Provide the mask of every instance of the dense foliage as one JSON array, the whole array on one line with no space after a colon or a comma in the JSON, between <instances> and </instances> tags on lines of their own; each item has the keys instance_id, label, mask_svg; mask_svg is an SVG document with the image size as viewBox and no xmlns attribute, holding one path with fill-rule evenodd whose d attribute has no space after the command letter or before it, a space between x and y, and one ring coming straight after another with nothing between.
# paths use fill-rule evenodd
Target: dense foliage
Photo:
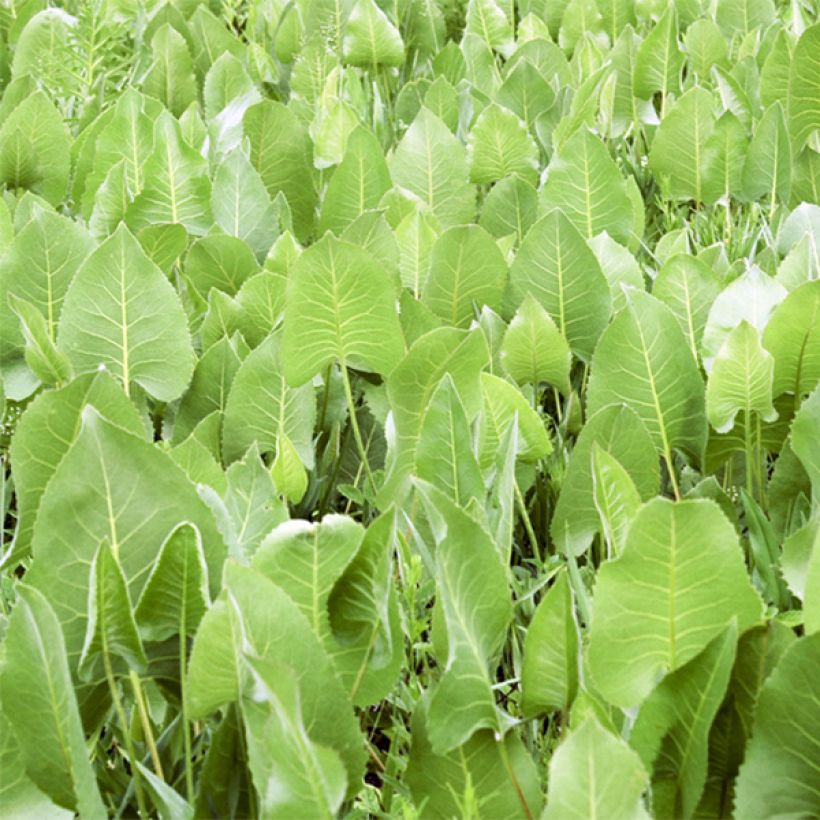
<instances>
[{"instance_id":1,"label":"dense foliage","mask_svg":"<svg viewBox=\"0 0 820 820\"><path fill-rule=\"evenodd\" d=\"M5 817L306 817L623 818L820 816L820 30L816 0L108 0L17 0L0 6L0 308L2 579L0 590L0 812Z\"/></svg>"}]
</instances>

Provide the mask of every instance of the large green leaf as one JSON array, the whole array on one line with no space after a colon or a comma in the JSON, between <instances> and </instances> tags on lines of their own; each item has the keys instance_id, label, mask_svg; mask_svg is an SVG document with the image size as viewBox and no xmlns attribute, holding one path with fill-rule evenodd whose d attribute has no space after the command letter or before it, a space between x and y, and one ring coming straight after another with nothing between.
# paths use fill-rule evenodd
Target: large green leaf
<instances>
[{"instance_id":1,"label":"large green leaf","mask_svg":"<svg viewBox=\"0 0 820 820\"><path fill-rule=\"evenodd\" d=\"M154 129L154 147L143 168L143 186L125 213L125 221L132 230L136 231L156 223L177 223L183 225L191 234L200 235L207 232L212 222L212 216L210 211L211 183L208 174L208 163L184 138L180 125L169 113L165 112L157 118Z\"/></svg>"},{"instance_id":2,"label":"large green leaf","mask_svg":"<svg viewBox=\"0 0 820 820\"><path fill-rule=\"evenodd\" d=\"M32 586L47 593L63 628L70 664L75 667L82 647L87 623L88 570L98 545L106 538L117 553L131 599L137 601L166 535L182 521L192 521L201 531L213 590L217 589L225 549L208 510L184 474L163 451L105 421L92 407L85 408L81 430L44 491L32 537L33 564L26 578Z\"/></svg>"},{"instance_id":3,"label":"large green leaf","mask_svg":"<svg viewBox=\"0 0 820 820\"><path fill-rule=\"evenodd\" d=\"M704 406L704 385L697 365L681 329L668 309L654 297L639 291L630 292L627 308L618 315L603 334L593 357L588 392L588 412L593 413L610 404L625 403L635 411L645 425L657 449L671 466L671 450L679 449L698 462L702 459L707 433Z\"/></svg>"},{"instance_id":4,"label":"large green leaf","mask_svg":"<svg viewBox=\"0 0 820 820\"><path fill-rule=\"evenodd\" d=\"M270 818L289 818L300 816L331 819L336 816L346 792L346 773L340 757L334 749L321 746L311 740L303 716L297 676L284 664L261 658L244 660L243 665L248 670L250 679L243 694L242 709L248 748L248 763L259 798L259 808L263 816ZM269 788L272 781L276 783L276 788Z\"/></svg>"},{"instance_id":5,"label":"large green leaf","mask_svg":"<svg viewBox=\"0 0 820 820\"><path fill-rule=\"evenodd\" d=\"M757 126L746 157L743 173L743 188L747 197L754 199L766 196L772 208L777 200L787 201L791 185L792 169L792 157L783 106L777 101L766 110Z\"/></svg>"},{"instance_id":6,"label":"large green leaf","mask_svg":"<svg viewBox=\"0 0 820 820\"><path fill-rule=\"evenodd\" d=\"M164 275L145 254L138 242L125 226L121 225L113 235L89 255L76 274L66 295L60 319L58 338L59 348L68 355L77 372L91 372L104 365L122 381L127 394L133 381L159 400L172 401L181 395L190 381L194 364L194 356L186 320L179 297Z\"/></svg>"},{"instance_id":7,"label":"large green leaf","mask_svg":"<svg viewBox=\"0 0 820 820\"><path fill-rule=\"evenodd\" d=\"M40 195L53 205L59 204L65 197L68 185L70 162L69 152L70 146L68 133L61 117L43 90L37 89L14 108L11 114L7 112L0 130L0 182L12 189L26 188Z\"/></svg>"},{"instance_id":8,"label":"large green leaf","mask_svg":"<svg viewBox=\"0 0 820 820\"><path fill-rule=\"evenodd\" d=\"M191 103L197 99L198 92L191 55L184 38L169 23L165 23L156 30L151 41L152 60L150 68L142 84L144 93L160 100L175 117L179 117Z\"/></svg>"},{"instance_id":9,"label":"large green leaf","mask_svg":"<svg viewBox=\"0 0 820 820\"><path fill-rule=\"evenodd\" d=\"M482 397L479 374L489 361L489 353L484 335L479 329L467 331L450 328L438 328L418 338L401 362L390 375L387 382L387 394L395 427L395 439L391 442L386 466L387 477L379 498L380 505L386 507L391 500L404 499L409 489L409 478L414 468L418 440L421 433L425 411L444 374L449 373L464 407L468 422L472 421L481 409Z\"/></svg>"},{"instance_id":10,"label":"large green leaf","mask_svg":"<svg viewBox=\"0 0 820 820\"><path fill-rule=\"evenodd\" d=\"M234 377L224 410L223 444L225 458L229 462L244 455L250 445L256 442L261 452L267 453L275 451L278 434L284 433L295 447L306 467L312 468L314 462L312 437L315 414L315 400L312 386L308 384L294 388L287 385L281 361L281 335L275 332L244 360Z\"/></svg>"},{"instance_id":11,"label":"large green leaf","mask_svg":"<svg viewBox=\"0 0 820 820\"><path fill-rule=\"evenodd\" d=\"M753 411L763 420L769 422L776 420L777 414L772 402L772 389L774 370L774 359L762 346L759 331L744 320L729 335L718 353L709 376L706 393L706 404L709 421L718 433L728 432L733 426L738 412L743 412L745 423L750 424Z\"/></svg>"},{"instance_id":12,"label":"large green leaf","mask_svg":"<svg viewBox=\"0 0 820 820\"><path fill-rule=\"evenodd\" d=\"M473 805L474 816L488 820L499 817L528 819L538 815L543 799L537 771L531 756L512 732L499 739L489 730L479 730L463 745L445 755L437 754L433 749L429 735L428 699L424 698L417 706L412 718L412 744L406 777L415 801L424 806L428 816L442 819L463 816L465 806Z\"/></svg>"},{"instance_id":13,"label":"large green leaf","mask_svg":"<svg viewBox=\"0 0 820 820\"><path fill-rule=\"evenodd\" d=\"M464 743L480 728L490 728L502 734L504 728L502 715L496 706L491 686L490 671L505 638L512 611L505 571L493 541L481 525L432 486L420 481L415 485L422 499L436 539L435 570L442 627L446 635L447 658L441 658L442 675L431 696L427 716L430 741L436 754L446 754Z\"/></svg>"},{"instance_id":14,"label":"large green leaf","mask_svg":"<svg viewBox=\"0 0 820 820\"><path fill-rule=\"evenodd\" d=\"M542 712L561 711L566 715L575 697L578 685L578 663L579 639L572 595L567 573L562 571L539 604L527 631L524 646L524 657L521 674L522 706L524 713L530 715Z\"/></svg>"},{"instance_id":15,"label":"large green leaf","mask_svg":"<svg viewBox=\"0 0 820 820\"><path fill-rule=\"evenodd\" d=\"M384 155L376 137L365 128L356 128L349 136L343 160L335 170L323 198L319 226L320 231L330 230L339 234L364 212L378 206L383 196L391 188L391 181Z\"/></svg>"},{"instance_id":16,"label":"large green leaf","mask_svg":"<svg viewBox=\"0 0 820 820\"><path fill-rule=\"evenodd\" d=\"M514 301L519 302L530 292L552 317L575 354L588 361L610 316L611 300L608 284L594 255L579 232L564 214L557 210L553 210L533 225L524 239L510 271L510 290Z\"/></svg>"},{"instance_id":17,"label":"large green leaf","mask_svg":"<svg viewBox=\"0 0 820 820\"><path fill-rule=\"evenodd\" d=\"M443 228L471 222L475 214L475 191L469 182L465 150L443 122L427 108L423 106L388 161L391 175L395 185L420 199L432 212Z\"/></svg>"},{"instance_id":18,"label":"large green leaf","mask_svg":"<svg viewBox=\"0 0 820 820\"><path fill-rule=\"evenodd\" d=\"M9 622L4 642L5 658L1 677L3 710L17 737L27 774L39 788L58 804L89 818L105 818L107 814L101 799L86 747L60 623L46 597L36 589L22 586L17 588L18 599Z\"/></svg>"},{"instance_id":19,"label":"large green leaf","mask_svg":"<svg viewBox=\"0 0 820 820\"><path fill-rule=\"evenodd\" d=\"M6 385L7 394L15 398L22 398L36 385L22 360L24 343L23 335L8 300L11 296L25 300L44 317L49 341L55 342L63 301L72 279L82 261L93 248L93 243L84 229L78 224L53 212L38 208L33 216L17 234L3 258L3 264L0 268L0 369Z\"/></svg>"},{"instance_id":20,"label":"large green leaf","mask_svg":"<svg viewBox=\"0 0 820 820\"><path fill-rule=\"evenodd\" d=\"M470 132L468 142L468 159L471 181L477 183L492 183L514 174L534 183L538 173L538 149L525 124L512 112L493 103L482 111Z\"/></svg>"},{"instance_id":21,"label":"large green leaf","mask_svg":"<svg viewBox=\"0 0 820 820\"><path fill-rule=\"evenodd\" d=\"M541 211L545 213L555 208L561 211L588 240L605 230L615 241L625 244L631 242L633 230L633 207L623 178L603 142L590 132L582 128L562 145L549 164L547 180L539 194Z\"/></svg>"},{"instance_id":22,"label":"large green leaf","mask_svg":"<svg viewBox=\"0 0 820 820\"><path fill-rule=\"evenodd\" d=\"M677 94L680 86L680 77L684 59L678 44L678 15L676 4L670 3L657 23L646 36L638 48L634 66L633 81L633 88L636 98L651 99L657 91L661 94L664 105L668 94Z\"/></svg>"},{"instance_id":23,"label":"large green leaf","mask_svg":"<svg viewBox=\"0 0 820 820\"><path fill-rule=\"evenodd\" d=\"M761 620L763 604L748 579L736 533L715 502L705 500L685 500L675 503L659 497L644 505L632 524L622 556L601 566L595 590L588 662L597 688L611 702L626 708L638 704L650 693L659 675L675 671L696 656L735 617L741 632Z\"/></svg>"},{"instance_id":24,"label":"large green leaf","mask_svg":"<svg viewBox=\"0 0 820 820\"><path fill-rule=\"evenodd\" d=\"M816 812L818 804L817 784L820 773L817 739L820 734L820 710L817 706L820 693L815 672L820 661L820 632L797 641L786 652L761 690L757 705L755 726L737 782L735 805L736 816L809 816Z\"/></svg>"},{"instance_id":25,"label":"large green leaf","mask_svg":"<svg viewBox=\"0 0 820 820\"><path fill-rule=\"evenodd\" d=\"M788 100L789 128L795 150L799 151L820 126L820 75L818 71L817 56L820 51L820 25L814 25L804 31L800 37L792 58Z\"/></svg>"},{"instance_id":26,"label":"large green leaf","mask_svg":"<svg viewBox=\"0 0 820 820\"><path fill-rule=\"evenodd\" d=\"M454 326L467 326L485 305L496 310L500 308L507 275L507 265L501 252L488 232L476 225L453 227L440 235L432 246L428 273L422 292L422 300L435 314Z\"/></svg>"},{"instance_id":27,"label":"large green leaf","mask_svg":"<svg viewBox=\"0 0 820 820\"><path fill-rule=\"evenodd\" d=\"M285 195L293 214L295 232L301 241L313 234L314 212L317 197L313 174L312 145L306 128L289 108L278 102L265 100L248 109L244 117L244 132L250 143L250 159L271 197L281 192Z\"/></svg>"},{"instance_id":28,"label":"large green leaf","mask_svg":"<svg viewBox=\"0 0 820 820\"><path fill-rule=\"evenodd\" d=\"M603 727L595 717L591 716L570 732L553 754L549 768L549 785L546 808L542 817L546 820L587 820L592 817L615 817L633 820L649 817L641 798L649 777L637 754L621 739Z\"/></svg>"},{"instance_id":29,"label":"large green leaf","mask_svg":"<svg viewBox=\"0 0 820 820\"><path fill-rule=\"evenodd\" d=\"M345 241L327 235L302 254L294 266L289 277L282 345L283 370L288 383L294 386L301 385L336 360L343 366L352 366L387 375L402 357L403 345L398 318L395 289L391 280L368 252Z\"/></svg>"},{"instance_id":30,"label":"large green leaf","mask_svg":"<svg viewBox=\"0 0 820 820\"><path fill-rule=\"evenodd\" d=\"M10 447L10 456L13 467L17 505L17 528L14 541L8 553L3 556L3 564L10 563L28 554L37 511L46 486L79 432L83 408L90 404L108 421L138 436L146 434L143 422L135 408L109 374L104 371L96 374L87 374L79 377L63 388L41 394L28 407L19 422Z\"/></svg>"},{"instance_id":31,"label":"large green leaf","mask_svg":"<svg viewBox=\"0 0 820 820\"><path fill-rule=\"evenodd\" d=\"M736 623L732 622L703 651L684 666L665 677L641 707L629 736L630 745L639 753L644 764L652 773L653 811L659 816L690 818L693 814L703 791L707 773L709 731L728 686L736 651L737 635Z\"/></svg>"},{"instance_id":32,"label":"large green leaf","mask_svg":"<svg viewBox=\"0 0 820 820\"><path fill-rule=\"evenodd\" d=\"M647 429L635 411L622 404L612 404L595 413L582 429L571 454L551 525L551 535L564 552L579 555L587 549L599 527L599 517L595 502L595 489L592 467L593 452L596 446L613 456L634 479L641 498L647 500L657 493L660 478L657 455Z\"/></svg>"},{"instance_id":33,"label":"large green leaf","mask_svg":"<svg viewBox=\"0 0 820 820\"><path fill-rule=\"evenodd\" d=\"M364 763L362 740L352 708L331 662L304 616L285 592L257 571L230 561L226 564L223 591L200 623L191 654L189 687L191 718L201 718L242 696L242 655L264 657L265 662L280 664L293 670L300 695L303 719L313 742L333 748L340 756L348 773L348 784L357 783Z\"/></svg>"},{"instance_id":34,"label":"large green leaf","mask_svg":"<svg viewBox=\"0 0 820 820\"><path fill-rule=\"evenodd\" d=\"M355 0L346 21L342 46L343 57L346 63L367 68L374 68L378 66L400 66L404 59L404 44L398 30L374 0Z\"/></svg>"}]
</instances>

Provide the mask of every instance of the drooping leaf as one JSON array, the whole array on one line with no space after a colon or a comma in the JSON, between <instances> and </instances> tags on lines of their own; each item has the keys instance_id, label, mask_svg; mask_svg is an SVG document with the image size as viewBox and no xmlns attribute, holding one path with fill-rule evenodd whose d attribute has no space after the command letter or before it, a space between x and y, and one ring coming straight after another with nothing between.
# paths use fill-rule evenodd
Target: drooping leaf
<instances>
[{"instance_id":1,"label":"drooping leaf","mask_svg":"<svg viewBox=\"0 0 820 820\"><path fill-rule=\"evenodd\" d=\"M704 499L685 500L675 503L658 497L643 506L633 522L621 557L600 567L593 601L594 611L590 638L589 663L597 689L611 702L624 707L636 705L646 698L660 675L675 671L693 658L736 617L739 632L761 621L762 603L746 575L743 557L734 529L715 503Z\"/></svg>"}]
</instances>

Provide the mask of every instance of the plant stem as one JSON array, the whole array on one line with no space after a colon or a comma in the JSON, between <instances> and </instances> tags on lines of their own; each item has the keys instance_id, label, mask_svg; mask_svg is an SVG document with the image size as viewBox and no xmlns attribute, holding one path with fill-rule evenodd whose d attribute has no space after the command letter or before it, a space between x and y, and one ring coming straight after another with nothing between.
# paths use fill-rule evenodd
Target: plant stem
<instances>
[{"instance_id":1,"label":"plant stem","mask_svg":"<svg viewBox=\"0 0 820 820\"><path fill-rule=\"evenodd\" d=\"M103 660L105 673L117 718L122 728L123 736L130 765L132 778L140 817L149 818L141 783L141 777L136 764L137 760L124 708L118 692L105 636L103 636Z\"/></svg>"},{"instance_id":2,"label":"plant stem","mask_svg":"<svg viewBox=\"0 0 820 820\"><path fill-rule=\"evenodd\" d=\"M669 476L674 496L676 501L681 500L681 495L675 471L671 450L667 447L664 452L664 458Z\"/></svg>"},{"instance_id":3,"label":"plant stem","mask_svg":"<svg viewBox=\"0 0 820 820\"><path fill-rule=\"evenodd\" d=\"M528 537L531 543L534 556L541 562L543 561L539 548L538 543L526 506L524 499L516 479L513 483L516 502Z\"/></svg>"},{"instance_id":4,"label":"plant stem","mask_svg":"<svg viewBox=\"0 0 820 820\"><path fill-rule=\"evenodd\" d=\"M747 408L744 412L744 442L745 458L746 488L751 498L755 497L754 492L753 467L755 459L754 456L754 447L752 437L750 410Z\"/></svg>"},{"instance_id":5,"label":"plant stem","mask_svg":"<svg viewBox=\"0 0 820 820\"><path fill-rule=\"evenodd\" d=\"M183 732L183 740L185 760L185 772L186 794L189 803L193 803L194 797L193 767L190 729L189 710L187 692L187 641L185 633L181 629L179 637L179 659L180 681L181 716Z\"/></svg>"},{"instance_id":6,"label":"plant stem","mask_svg":"<svg viewBox=\"0 0 820 820\"><path fill-rule=\"evenodd\" d=\"M131 669L129 672L129 677L134 694L138 712L143 731L149 750L155 772L160 779L164 781L165 779L150 721L140 679L135 670Z\"/></svg>"},{"instance_id":7,"label":"plant stem","mask_svg":"<svg viewBox=\"0 0 820 820\"><path fill-rule=\"evenodd\" d=\"M372 491L375 495L376 487L367 456L367 452L365 448L358 423L355 404L353 398L349 377L345 363L340 361L343 383L350 419L351 427L362 464Z\"/></svg>"},{"instance_id":8,"label":"plant stem","mask_svg":"<svg viewBox=\"0 0 820 820\"><path fill-rule=\"evenodd\" d=\"M531 810L524 795L520 784L511 765L504 741L503 736L496 740L502 761L522 807L525 817L529 820L533 820L533 815Z\"/></svg>"}]
</instances>

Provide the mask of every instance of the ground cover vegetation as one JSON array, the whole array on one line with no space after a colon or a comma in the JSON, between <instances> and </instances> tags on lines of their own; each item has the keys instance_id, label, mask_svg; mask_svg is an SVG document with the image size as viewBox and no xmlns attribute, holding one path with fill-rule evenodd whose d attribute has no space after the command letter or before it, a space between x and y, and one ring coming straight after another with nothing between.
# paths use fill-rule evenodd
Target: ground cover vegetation
<instances>
[{"instance_id":1,"label":"ground cover vegetation","mask_svg":"<svg viewBox=\"0 0 820 820\"><path fill-rule=\"evenodd\" d=\"M0 309L2 578L0 598L0 809L3 817L348 817L567 818L818 817L820 808L820 26L814 0L210 0L94 0L50 6L40 0L15 0L0 7Z\"/></svg>"}]
</instances>

